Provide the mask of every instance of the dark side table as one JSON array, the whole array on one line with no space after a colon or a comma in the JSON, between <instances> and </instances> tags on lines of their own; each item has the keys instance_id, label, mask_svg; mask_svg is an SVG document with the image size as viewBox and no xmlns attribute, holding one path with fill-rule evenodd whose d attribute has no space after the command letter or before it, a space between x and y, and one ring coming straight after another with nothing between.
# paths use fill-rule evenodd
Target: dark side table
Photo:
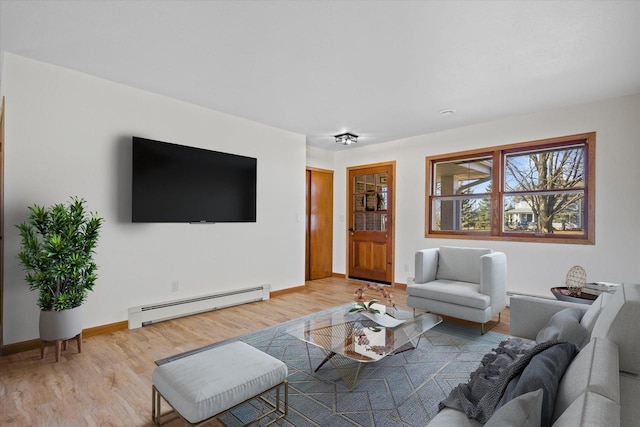
<instances>
[{"instance_id":1,"label":"dark side table","mask_svg":"<svg viewBox=\"0 0 640 427\"><path fill-rule=\"evenodd\" d=\"M557 300L564 301L579 303L584 304L592 304L593 302L598 296L592 294L579 292L573 295L566 287L555 287L551 289L551 293L555 296Z\"/></svg>"}]
</instances>

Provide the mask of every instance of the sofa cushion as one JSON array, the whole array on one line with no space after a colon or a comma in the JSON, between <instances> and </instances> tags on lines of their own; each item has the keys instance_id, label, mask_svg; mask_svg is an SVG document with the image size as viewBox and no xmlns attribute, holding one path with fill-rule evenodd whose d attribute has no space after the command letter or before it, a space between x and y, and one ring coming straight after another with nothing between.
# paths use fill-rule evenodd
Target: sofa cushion
<instances>
[{"instance_id":1,"label":"sofa cushion","mask_svg":"<svg viewBox=\"0 0 640 427\"><path fill-rule=\"evenodd\" d=\"M225 344L172 361L155 368L152 375L153 384L172 407L188 421L195 424L256 396L283 382L289 373L285 363L266 353L243 342L237 341Z\"/></svg>"},{"instance_id":2,"label":"sofa cushion","mask_svg":"<svg viewBox=\"0 0 640 427\"><path fill-rule=\"evenodd\" d=\"M470 307L483 310L490 306L490 296L479 293L479 285L465 282L459 282L448 280L437 280L428 283L411 285L407 286L407 295L420 297L431 300L447 302L448 303Z\"/></svg>"},{"instance_id":3,"label":"sofa cushion","mask_svg":"<svg viewBox=\"0 0 640 427\"><path fill-rule=\"evenodd\" d=\"M546 326L540 330L536 337L536 342L539 343L552 340L564 342L570 342L581 348L588 338L586 329L580 323L583 312L576 308L566 308L554 314L549 320Z\"/></svg>"},{"instance_id":4,"label":"sofa cushion","mask_svg":"<svg viewBox=\"0 0 640 427\"><path fill-rule=\"evenodd\" d=\"M618 346L620 370L640 375L640 333L638 333L638 325L640 325L640 284L624 284L612 295L603 307L593 327L592 337L600 337L610 340Z\"/></svg>"},{"instance_id":5,"label":"sofa cushion","mask_svg":"<svg viewBox=\"0 0 640 427\"><path fill-rule=\"evenodd\" d=\"M619 376L620 386L620 406L621 404L620 418L622 426L632 426L638 423L640 419L640 406L638 403L638 396L640 396L640 376L621 372Z\"/></svg>"},{"instance_id":6,"label":"sofa cushion","mask_svg":"<svg viewBox=\"0 0 640 427\"><path fill-rule=\"evenodd\" d=\"M440 279L473 283L479 284L481 280L481 256L491 253L491 249L483 248L451 247L440 247L439 252L438 267L436 279Z\"/></svg>"},{"instance_id":7,"label":"sofa cushion","mask_svg":"<svg viewBox=\"0 0 640 427\"><path fill-rule=\"evenodd\" d=\"M584 391L591 391L597 393L617 403L620 403L620 391L618 370L618 347L611 342L601 338L594 338L578 354L567 369L559 384L554 413L554 419L558 418Z\"/></svg>"},{"instance_id":8,"label":"sofa cushion","mask_svg":"<svg viewBox=\"0 0 640 427\"><path fill-rule=\"evenodd\" d=\"M512 379L506 388L500 401L496 407L496 409L504 405L511 400L521 395L538 389L542 389L544 393L542 406L541 427L550 426L553 418L555 402L559 383L565 371L573 359L577 352L577 348L574 344L566 343L561 343L548 348L535 355L529 362L520 375Z\"/></svg>"},{"instance_id":9,"label":"sofa cushion","mask_svg":"<svg viewBox=\"0 0 640 427\"><path fill-rule=\"evenodd\" d=\"M541 422L541 413L543 398L543 389L539 389L522 395L516 398L511 400L492 415L490 419L485 423L484 427L502 427L506 426L515 427L539 427Z\"/></svg>"},{"instance_id":10,"label":"sofa cushion","mask_svg":"<svg viewBox=\"0 0 640 427\"><path fill-rule=\"evenodd\" d=\"M597 393L590 391L585 391L571 404L553 424L552 427L589 427L620 426L620 408L617 403Z\"/></svg>"},{"instance_id":11,"label":"sofa cushion","mask_svg":"<svg viewBox=\"0 0 640 427\"><path fill-rule=\"evenodd\" d=\"M476 420L467 417L464 412L449 408L443 408L428 424L429 427L450 427L454 426L459 427L480 427L483 425Z\"/></svg>"}]
</instances>

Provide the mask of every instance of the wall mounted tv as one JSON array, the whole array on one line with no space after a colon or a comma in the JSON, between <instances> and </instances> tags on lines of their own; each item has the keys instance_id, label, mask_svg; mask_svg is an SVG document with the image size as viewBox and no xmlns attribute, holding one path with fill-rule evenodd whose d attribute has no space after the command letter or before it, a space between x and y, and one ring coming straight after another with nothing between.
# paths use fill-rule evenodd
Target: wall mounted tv
<instances>
[{"instance_id":1,"label":"wall mounted tv","mask_svg":"<svg viewBox=\"0 0 640 427\"><path fill-rule=\"evenodd\" d=\"M178 222L201 223L236 222L256 222L256 193L257 159L248 157L147 139L133 136L132 145L133 151L132 174L132 222Z\"/></svg>"}]
</instances>

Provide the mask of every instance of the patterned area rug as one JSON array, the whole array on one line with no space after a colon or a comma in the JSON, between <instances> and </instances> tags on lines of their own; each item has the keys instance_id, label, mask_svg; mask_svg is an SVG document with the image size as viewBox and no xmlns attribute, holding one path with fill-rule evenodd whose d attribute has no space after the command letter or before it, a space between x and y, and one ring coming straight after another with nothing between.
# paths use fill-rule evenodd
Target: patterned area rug
<instances>
[{"instance_id":1,"label":"patterned area rug","mask_svg":"<svg viewBox=\"0 0 640 427\"><path fill-rule=\"evenodd\" d=\"M318 372L312 372L325 357L320 350L309 345L310 361L305 343L287 334L286 330L302 318L237 338L285 362L289 370L289 415L273 425L283 426L320 426L324 427L357 426L377 427L386 426L424 426L438 412L438 404L457 384L467 382L470 373L477 368L483 356L508 337L502 334L491 332L481 335L478 327L469 327L445 321L423 335L417 348L387 357L366 366L354 388L348 388L330 363L325 364ZM259 401L255 401L222 416L220 420L230 427L240 426L256 417L256 413L263 409ZM161 364L222 344L216 344L155 362ZM330 310L309 317L327 314Z\"/></svg>"}]
</instances>

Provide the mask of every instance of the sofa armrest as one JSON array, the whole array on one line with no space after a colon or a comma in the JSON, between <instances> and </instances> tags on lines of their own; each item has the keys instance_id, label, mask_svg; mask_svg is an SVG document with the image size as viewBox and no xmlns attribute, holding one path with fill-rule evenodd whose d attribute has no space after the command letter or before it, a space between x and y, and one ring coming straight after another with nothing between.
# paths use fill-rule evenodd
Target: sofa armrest
<instances>
[{"instance_id":1,"label":"sofa armrest","mask_svg":"<svg viewBox=\"0 0 640 427\"><path fill-rule=\"evenodd\" d=\"M566 308L577 308L581 310L583 314L588 310L588 305L542 298L518 295L513 295L510 299L510 335L512 336L535 340L538 333L548 322L551 317L556 313Z\"/></svg>"},{"instance_id":2,"label":"sofa armrest","mask_svg":"<svg viewBox=\"0 0 640 427\"><path fill-rule=\"evenodd\" d=\"M439 253L439 248L431 248L417 251L415 254L415 273L414 284L426 283L435 280L438 265Z\"/></svg>"},{"instance_id":3,"label":"sofa armrest","mask_svg":"<svg viewBox=\"0 0 640 427\"><path fill-rule=\"evenodd\" d=\"M506 294L507 266L506 255L501 252L493 252L481 257L481 271L480 292L490 296L492 316L499 313L506 307Z\"/></svg>"}]
</instances>

